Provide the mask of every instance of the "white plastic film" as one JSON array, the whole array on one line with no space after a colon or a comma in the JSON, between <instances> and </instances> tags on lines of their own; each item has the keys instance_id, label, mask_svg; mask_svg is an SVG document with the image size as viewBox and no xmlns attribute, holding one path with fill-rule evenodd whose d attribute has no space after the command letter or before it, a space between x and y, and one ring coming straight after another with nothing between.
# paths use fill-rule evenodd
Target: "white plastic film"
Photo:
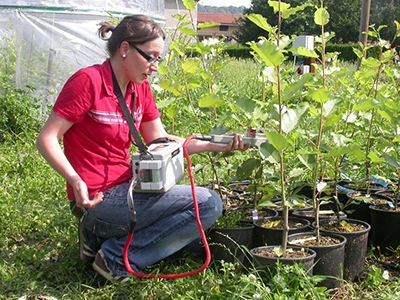
<instances>
[{"instance_id":1,"label":"white plastic film","mask_svg":"<svg viewBox=\"0 0 400 300\"><path fill-rule=\"evenodd\" d=\"M52 104L67 79L79 69L91 65L101 63L107 58L106 43L97 36L98 23L103 20L111 21L109 14L118 19L131 14L144 14L154 19L160 26L165 27L164 0L141 1L137 0L109 1L103 1L100 8L98 0L61 0L47 1L31 0L27 1L17 0L0 0L0 74L5 74L15 80L15 87L24 89L28 85L36 89L36 95L46 101L45 105Z\"/></svg>"}]
</instances>

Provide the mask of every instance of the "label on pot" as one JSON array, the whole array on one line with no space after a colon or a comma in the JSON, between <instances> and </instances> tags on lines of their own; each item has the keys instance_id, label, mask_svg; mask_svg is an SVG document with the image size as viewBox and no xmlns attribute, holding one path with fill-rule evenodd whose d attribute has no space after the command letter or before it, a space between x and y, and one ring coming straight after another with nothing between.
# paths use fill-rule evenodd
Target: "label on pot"
<instances>
[{"instance_id":1,"label":"label on pot","mask_svg":"<svg viewBox=\"0 0 400 300\"><path fill-rule=\"evenodd\" d=\"M377 183L383 187L387 188L388 185L389 184L373 176L370 176L370 180L371 180Z\"/></svg>"},{"instance_id":2,"label":"label on pot","mask_svg":"<svg viewBox=\"0 0 400 300\"><path fill-rule=\"evenodd\" d=\"M350 224L343 220L340 223L343 228L347 231L349 232L353 232L354 230L354 229Z\"/></svg>"},{"instance_id":3,"label":"label on pot","mask_svg":"<svg viewBox=\"0 0 400 300\"><path fill-rule=\"evenodd\" d=\"M255 208L255 210L252 210L252 216L253 222L257 221L258 219L258 212Z\"/></svg>"}]
</instances>

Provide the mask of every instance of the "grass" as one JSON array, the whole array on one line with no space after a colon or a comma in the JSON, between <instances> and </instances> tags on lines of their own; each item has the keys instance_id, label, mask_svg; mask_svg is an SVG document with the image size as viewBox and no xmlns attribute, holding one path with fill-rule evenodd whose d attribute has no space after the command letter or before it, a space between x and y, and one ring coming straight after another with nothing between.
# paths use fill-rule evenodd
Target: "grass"
<instances>
[{"instance_id":1,"label":"grass","mask_svg":"<svg viewBox=\"0 0 400 300\"><path fill-rule=\"evenodd\" d=\"M344 282L340 291L329 293L317 287L318 277L309 277L300 266L279 266L275 271L257 273L252 267L239 274L233 264L212 262L208 269L196 276L172 280L151 279L143 281L133 278L128 285L107 282L97 275L90 266L85 265L79 260L78 253L77 221L70 213L65 191L65 182L41 157L35 149L36 132L18 131L18 126L9 130L1 129L3 139L0 144L0 299L48 299L52 297L59 299L315 299L398 299L400 295L399 272L374 263L372 251L366 263L365 273L358 282ZM258 67L252 61L230 61L217 76L223 76L227 87L234 94L241 96L253 94L259 96ZM198 268L203 264L203 259L195 256L191 253L185 253L181 259L168 259L153 266L148 270L163 273L179 273ZM208 178L206 173L197 175L196 182L203 183ZM7 96L10 104L18 102L19 96ZM32 120L22 122L24 128L33 128ZM196 161L201 161L201 157L197 156Z\"/></svg>"}]
</instances>

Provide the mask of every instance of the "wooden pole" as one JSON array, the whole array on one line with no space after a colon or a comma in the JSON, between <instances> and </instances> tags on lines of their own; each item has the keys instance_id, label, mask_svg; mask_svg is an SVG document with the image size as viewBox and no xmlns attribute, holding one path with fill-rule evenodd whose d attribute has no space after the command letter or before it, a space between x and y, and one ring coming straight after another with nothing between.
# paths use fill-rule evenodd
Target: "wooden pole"
<instances>
[{"instance_id":1,"label":"wooden pole","mask_svg":"<svg viewBox=\"0 0 400 300\"><path fill-rule=\"evenodd\" d=\"M369 19L371 3L371 0L363 0L362 3L361 15L360 22L360 27L359 42L361 42L363 46L365 46L367 42L367 35L362 32L367 32L369 27ZM359 69L361 62L361 58L358 58L357 65L357 70ZM366 54L367 53L364 53L364 58ZM361 50L361 47L358 48Z\"/></svg>"}]
</instances>

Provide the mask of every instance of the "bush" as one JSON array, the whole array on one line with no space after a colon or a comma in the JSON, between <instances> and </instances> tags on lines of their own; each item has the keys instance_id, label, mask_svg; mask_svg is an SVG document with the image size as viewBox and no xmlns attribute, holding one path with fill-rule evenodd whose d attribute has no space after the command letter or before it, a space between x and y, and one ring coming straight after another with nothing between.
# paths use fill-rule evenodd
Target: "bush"
<instances>
[{"instance_id":1,"label":"bush","mask_svg":"<svg viewBox=\"0 0 400 300\"><path fill-rule=\"evenodd\" d=\"M33 88L28 87L29 91L26 91L13 87L9 84L6 76L2 76L0 83L0 144L7 140L12 140L16 138L23 139L24 137L31 136L39 131L41 124L39 120L40 112L40 106L35 103L36 99L32 96Z\"/></svg>"}]
</instances>

